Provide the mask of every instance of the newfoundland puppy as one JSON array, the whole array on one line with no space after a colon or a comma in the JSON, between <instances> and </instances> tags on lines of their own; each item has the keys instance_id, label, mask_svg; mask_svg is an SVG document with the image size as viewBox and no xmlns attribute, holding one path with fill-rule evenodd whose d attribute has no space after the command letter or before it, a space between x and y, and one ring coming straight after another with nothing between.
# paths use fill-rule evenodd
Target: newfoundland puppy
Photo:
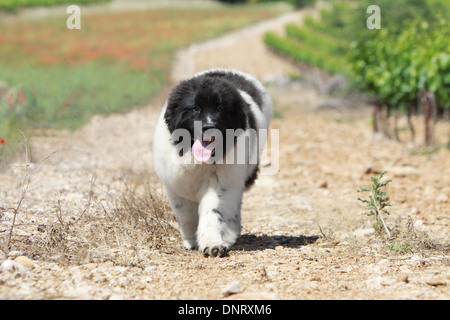
<instances>
[{"instance_id":1,"label":"newfoundland puppy","mask_svg":"<svg viewBox=\"0 0 450 320\"><path fill-rule=\"evenodd\" d=\"M188 249L198 249L207 256L225 256L228 250L235 242L241 232L241 204L244 191L250 187L257 177L259 156L265 144L272 113L271 99L261 83L254 76L235 70L213 69L198 73L188 79L181 82L174 88L164 106L156 124L153 149L154 165L157 174L165 186L170 203L178 222L184 246Z\"/></svg>"}]
</instances>

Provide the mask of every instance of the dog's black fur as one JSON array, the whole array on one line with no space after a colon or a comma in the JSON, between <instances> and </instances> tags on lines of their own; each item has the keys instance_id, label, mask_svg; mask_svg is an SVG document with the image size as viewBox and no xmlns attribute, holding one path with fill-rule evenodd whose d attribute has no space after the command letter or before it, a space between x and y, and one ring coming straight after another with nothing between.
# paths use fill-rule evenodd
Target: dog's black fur
<instances>
[{"instance_id":1,"label":"dog's black fur","mask_svg":"<svg viewBox=\"0 0 450 320\"><path fill-rule=\"evenodd\" d=\"M231 129L235 130L240 129L245 130L249 128L257 129L254 118L249 107L239 93L239 89L249 93L255 101L260 104L261 98L257 88L243 77L235 74L231 74L224 72L216 71L211 73L207 73L181 82L170 94L165 115L165 120L171 133L177 129L184 129L188 130L192 137L191 146L198 137L194 137L194 121L202 121L202 130L215 129L220 130L224 139L226 135L225 129ZM223 140L223 146L228 145ZM180 141L173 141L176 144Z\"/></svg>"}]
</instances>

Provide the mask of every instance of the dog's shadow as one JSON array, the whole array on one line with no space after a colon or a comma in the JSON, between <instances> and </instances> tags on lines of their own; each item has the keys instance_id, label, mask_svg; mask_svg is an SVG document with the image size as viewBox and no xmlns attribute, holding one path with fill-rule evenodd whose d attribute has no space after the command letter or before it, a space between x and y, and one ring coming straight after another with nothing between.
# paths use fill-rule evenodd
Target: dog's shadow
<instances>
[{"instance_id":1,"label":"dog's shadow","mask_svg":"<svg viewBox=\"0 0 450 320\"><path fill-rule=\"evenodd\" d=\"M318 240L321 237L316 235L310 236L306 236L302 235L296 236L292 236L276 235L274 236L264 235L244 234L239 237L237 241L233 247L234 250L251 251L264 250L269 249L273 249L278 246L281 246L287 248L298 248L306 245L311 244Z\"/></svg>"}]
</instances>

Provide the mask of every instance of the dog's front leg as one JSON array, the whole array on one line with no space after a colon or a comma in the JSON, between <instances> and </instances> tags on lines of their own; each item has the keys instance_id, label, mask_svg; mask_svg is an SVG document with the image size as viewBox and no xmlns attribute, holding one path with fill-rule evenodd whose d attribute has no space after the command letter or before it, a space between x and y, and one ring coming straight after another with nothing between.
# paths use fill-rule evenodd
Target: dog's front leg
<instances>
[{"instance_id":1,"label":"dog's front leg","mask_svg":"<svg viewBox=\"0 0 450 320\"><path fill-rule=\"evenodd\" d=\"M170 188L166 188L170 203L177 220L179 227L181 236L183 241L183 245L186 249L193 250L198 248L196 238L196 233L198 225L198 203L194 202L188 200L178 196Z\"/></svg>"},{"instance_id":2,"label":"dog's front leg","mask_svg":"<svg viewBox=\"0 0 450 320\"><path fill-rule=\"evenodd\" d=\"M222 257L226 255L228 250L235 242L241 231L241 210L242 192L237 192L230 187L230 190L222 186L215 185L207 190L200 201L199 208L199 221L197 233L197 241L200 251L209 256L217 256Z\"/></svg>"}]
</instances>

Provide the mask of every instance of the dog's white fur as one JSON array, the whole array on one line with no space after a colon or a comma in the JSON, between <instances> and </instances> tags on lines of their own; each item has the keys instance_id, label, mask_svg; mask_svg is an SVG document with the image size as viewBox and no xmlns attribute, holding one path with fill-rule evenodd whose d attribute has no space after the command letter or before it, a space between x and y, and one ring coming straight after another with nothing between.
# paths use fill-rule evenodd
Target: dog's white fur
<instances>
[{"instance_id":1,"label":"dog's white fur","mask_svg":"<svg viewBox=\"0 0 450 320\"><path fill-rule=\"evenodd\" d=\"M171 135L165 121L164 116L167 106L167 101L160 114L155 128L153 149L154 165L157 174L165 186L170 203L178 222L184 246L189 249L199 249L202 253L209 248L220 247L229 248L234 244L241 231L241 205L246 179L253 171L258 164L217 164L195 163L191 152L185 153L181 158L190 157L184 161L179 157L171 140ZM268 130L272 114L272 102L263 85L253 76L236 70L213 69L196 74L192 77L197 77L208 72L213 72L218 70L234 73L242 76L258 88L262 97L262 106L258 106L248 93L240 90L239 92L244 100L250 105L258 130L263 129ZM255 144L249 147L254 152L261 154L263 143ZM259 134L259 139L266 140L267 136Z\"/></svg>"}]
</instances>

